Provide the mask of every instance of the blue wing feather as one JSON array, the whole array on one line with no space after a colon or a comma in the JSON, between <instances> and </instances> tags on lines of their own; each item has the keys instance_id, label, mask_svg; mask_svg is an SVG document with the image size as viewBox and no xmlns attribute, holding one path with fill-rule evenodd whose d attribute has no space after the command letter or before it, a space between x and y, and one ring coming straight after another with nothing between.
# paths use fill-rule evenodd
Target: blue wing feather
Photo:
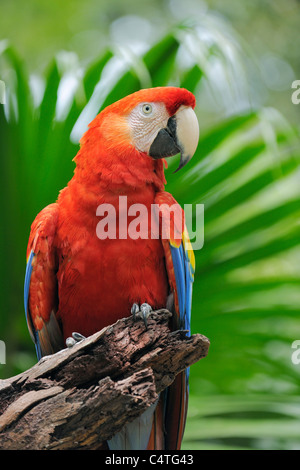
<instances>
[{"instance_id":1,"label":"blue wing feather","mask_svg":"<svg viewBox=\"0 0 300 470\"><path fill-rule=\"evenodd\" d=\"M174 246L170 244L173 265L174 269L177 293L178 298L179 312L179 319L180 327L184 329L190 330L191 312L192 289L193 279L193 266L192 266L189 258L184 246L183 241L179 247Z\"/></svg>"},{"instance_id":2,"label":"blue wing feather","mask_svg":"<svg viewBox=\"0 0 300 470\"><path fill-rule=\"evenodd\" d=\"M24 306L26 318L27 324L28 322L28 305L29 289L31 276L32 270L32 261L35 254L34 254L33 250L32 250L29 257L27 262L26 269L24 287Z\"/></svg>"},{"instance_id":3,"label":"blue wing feather","mask_svg":"<svg viewBox=\"0 0 300 470\"><path fill-rule=\"evenodd\" d=\"M182 245L179 249L170 245L173 264L175 276L177 292L178 297L179 313L179 321L181 328L183 325L185 314L185 295L186 291L185 284L186 284L185 279L185 272L182 254Z\"/></svg>"},{"instance_id":4,"label":"blue wing feather","mask_svg":"<svg viewBox=\"0 0 300 470\"><path fill-rule=\"evenodd\" d=\"M29 331L33 341L34 341L38 360L41 360L42 354L39 339L31 320L30 313L28 308L29 290L32 271L32 262L35 254L32 249L27 262L26 269L24 287L24 306L26 319Z\"/></svg>"}]
</instances>

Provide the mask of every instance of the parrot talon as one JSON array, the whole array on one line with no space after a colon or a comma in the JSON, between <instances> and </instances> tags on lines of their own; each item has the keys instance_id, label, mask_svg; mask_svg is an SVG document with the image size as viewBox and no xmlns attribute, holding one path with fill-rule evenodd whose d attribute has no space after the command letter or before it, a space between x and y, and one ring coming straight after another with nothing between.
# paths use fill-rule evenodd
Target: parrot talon
<instances>
[{"instance_id":1,"label":"parrot talon","mask_svg":"<svg viewBox=\"0 0 300 470\"><path fill-rule=\"evenodd\" d=\"M77 332L73 332L72 335L72 337L76 340L74 341L79 342L87 338L83 335Z\"/></svg>"},{"instance_id":2,"label":"parrot talon","mask_svg":"<svg viewBox=\"0 0 300 470\"><path fill-rule=\"evenodd\" d=\"M147 330L147 320L149 316L152 311L152 307L148 304L147 303L143 303L139 308L139 305L136 303L134 303L131 308L131 313L133 316L133 320L136 321L137 317L138 317L142 318L146 328Z\"/></svg>"},{"instance_id":3,"label":"parrot talon","mask_svg":"<svg viewBox=\"0 0 300 470\"><path fill-rule=\"evenodd\" d=\"M72 337L68 337L66 340L66 346L69 348L73 347L76 343L78 343L83 340L87 338L81 334L77 332L73 332L72 335Z\"/></svg>"},{"instance_id":4,"label":"parrot talon","mask_svg":"<svg viewBox=\"0 0 300 470\"><path fill-rule=\"evenodd\" d=\"M75 339L71 337L68 337L66 340L66 346L69 348L73 347L76 343Z\"/></svg>"},{"instance_id":5,"label":"parrot talon","mask_svg":"<svg viewBox=\"0 0 300 470\"><path fill-rule=\"evenodd\" d=\"M148 304L147 303L143 303L140 308L141 310L142 317L146 328L147 330L147 321L149 316L152 311L152 307Z\"/></svg>"},{"instance_id":6,"label":"parrot talon","mask_svg":"<svg viewBox=\"0 0 300 470\"><path fill-rule=\"evenodd\" d=\"M139 314L140 309L138 304L136 303L134 303L131 308L131 313L133 316L133 320L136 321L136 316L138 312Z\"/></svg>"}]
</instances>

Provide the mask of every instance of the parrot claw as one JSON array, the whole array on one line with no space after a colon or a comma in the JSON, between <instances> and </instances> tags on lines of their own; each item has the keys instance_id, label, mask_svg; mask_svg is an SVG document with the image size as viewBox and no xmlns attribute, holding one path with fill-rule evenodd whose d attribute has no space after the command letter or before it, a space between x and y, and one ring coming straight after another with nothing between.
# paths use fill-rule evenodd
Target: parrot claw
<instances>
[{"instance_id":1,"label":"parrot claw","mask_svg":"<svg viewBox=\"0 0 300 470\"><path fill-rule=\"evenodd\" d=\"M69 349L70 348L76 344L84 339L86 339L86 337L81 334L77 332L73 332L72 335L72 337L68 337L66 340L66 345Z\"/></svg>"},{"instance_id":2,"label":"parrot claw","mask_svg":"<svg viewBox=\"0 0 300 470\"><path fill-rule=\"evenodd\" d=\"M150 314L152 310L152 308L149 304L145 303L144 302L141 306L141 311L143 319L146 328L147 330L147 321L148 317Z\"/></svg>"},{"instance_id":3,"label":"parrot claw","mask_svg":"<svg viewBox=\"0 0 300 470\"><path fill-rule=\"evenodd\" d=\"M131 312L133 316L134 321L136 321L137 316L138 316L142 318L146 328L147 330L147 320L152 310L152 308L149 304L145 303L144 303L139 307L140 306L136 303L134 303L131 308Z\"/></svg>"},{"instance_id":4,"label":"parrot claw","mask_svg":"<svg viewBox=\"0 0 300 470\"><path fill-rule=\"evenodd\" d=\"M137 303L134 303L131 308L131 313L133 316L134 321L136 320L136 316L139 311L140 311L139 306Z\"/></svg>"}]
</instances>

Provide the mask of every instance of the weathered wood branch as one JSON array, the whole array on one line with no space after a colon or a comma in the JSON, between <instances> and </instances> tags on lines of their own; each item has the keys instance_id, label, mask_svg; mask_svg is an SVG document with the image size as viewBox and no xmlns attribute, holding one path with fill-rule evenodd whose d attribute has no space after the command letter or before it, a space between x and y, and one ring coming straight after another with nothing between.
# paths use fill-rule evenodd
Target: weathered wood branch
<instances>
[{"instance_id":1,"label":"weathered wood branch","mask_svg":"<svg viewBox=\"0 0 300 470\"><path fill-rule=\"evenodd\" d=\"M98 449L102 442L110 438L126 424L141 414L157 400L159 393L172 383L178 373L207 355L209 342L207 338L199 334L188 337L180 331L171 332L168 326L171 315L167 310L161 310L152 313L148 320L147 330L142 321L134 322L132 318L124 318L77 344L70 349L65 349L51 356L47 356L30 369L19 375L0 382L0 449Z\"/></svg>"}]
</instances>

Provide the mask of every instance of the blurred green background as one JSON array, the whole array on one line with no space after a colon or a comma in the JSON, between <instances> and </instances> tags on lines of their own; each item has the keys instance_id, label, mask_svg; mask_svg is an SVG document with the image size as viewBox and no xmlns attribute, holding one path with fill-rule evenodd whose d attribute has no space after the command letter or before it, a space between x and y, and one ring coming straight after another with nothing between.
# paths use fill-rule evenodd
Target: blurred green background
<instances>
[{"instance_id":1,"label":"blurred green background","mask_svg":"<svg viewBox=\"0 0 300 470\"><path fill-rule=\"evenodd\" d=\"M0 365L0 378L7 378L35 364L35 352L27 330L23 308L23 283L25 268L25 253L31 222L42 208L56 199L58 192L71 178L74 168L72 160L78 149L78 141L90 121L104 106L142 87L166 85L185 86L196 94L201 134L198 150L192 161L179 174L173 175L176 162L172 162L166 174L169 190L180 203L205 204L205 243L203 249L196 252L196 279L194 287L192 330L208 336L211 341L209 356L191 368L190 405L183 449L300 449L300 365L292 363L292 342L300 338L300 223L299 118L300 106L292 103L292 81L300 79L299 38L300 2L295 0L200 1L194 0L144 1L128 0L46 1L30 0L26 2L2 0L0 8L0 79L6 84L6 104L0 106L0 177L2 224L1 235L1 290L0 339L6 342L6 364Z\"/></svg>"}]
</instances>

